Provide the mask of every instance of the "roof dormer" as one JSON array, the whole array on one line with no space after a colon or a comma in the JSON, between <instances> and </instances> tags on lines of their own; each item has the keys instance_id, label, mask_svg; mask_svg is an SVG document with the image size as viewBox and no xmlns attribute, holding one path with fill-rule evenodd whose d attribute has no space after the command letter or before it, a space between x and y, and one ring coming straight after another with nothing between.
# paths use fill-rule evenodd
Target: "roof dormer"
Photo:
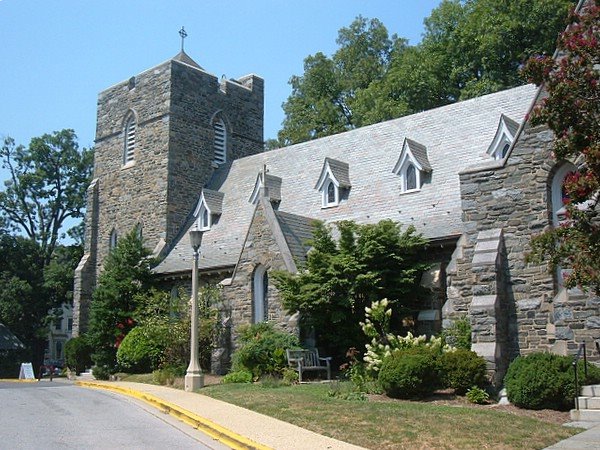
<instances>
[{"instance_id":1,"label":"roof dormer","mask_svg":"<svg viewBox=\"0 0 600 450\"><path fill-rule=\"evenodd\" d=\"M224 194L220 192L207 189L203 189L201 195L200 199L194 213L197 223L197 229L204 231L208 231L216 221L218 217L222 214L222 206Z\"/></svg>"},{"instance_id":2,"label":"roof dormer","mask_svg":"<svg viewBox=\"0 0 600 450\"><path fill-rule=\"evenodd\" d=\"M347 163L329 158L325 158L321 173L315 187L322 194L322 207L326 208L339 205L343 192L348 190L351 187L349 173L349 166Z\"/></svg>"},{"instance_id":3,"label":"roof dormer","mask_svg":"<svg viewBox=\"0 0 600 450\"><path fill-rule=\"evenodd\" d=\"M427 156L427 148L423 145L405 137L400 155L393 169L393 173L399 175L401 184L401 193L417 191L421 189L425 173L430 173L432 169Z\"/></svg>"},{"instance_id":4,"label":"roof dormer","mask_svg":"<svg viewBox=\"0 0 600 450\"><path fill-rule=\"evenodd\" d=\"M257 175L253 191L249 199L249 203L256 203L262 190L264 196L269 198L270 201L275 202L281 202L281 192L282 178L267 173L266 168Z\"/></svg>"},{"instance_id":5,"label":"roof dormer","mask_svg":"<svg viewBox=\"0 0 600 450\"><path fill-rule=\"evenodd\" d=\"M513 142L519 127L518 123L503 114L502 114L500 118L497 130L494 138L487 150L487 154L494 158L496 160L500 160L505 158L509 149Z\"/></svg>"}]
</instances>

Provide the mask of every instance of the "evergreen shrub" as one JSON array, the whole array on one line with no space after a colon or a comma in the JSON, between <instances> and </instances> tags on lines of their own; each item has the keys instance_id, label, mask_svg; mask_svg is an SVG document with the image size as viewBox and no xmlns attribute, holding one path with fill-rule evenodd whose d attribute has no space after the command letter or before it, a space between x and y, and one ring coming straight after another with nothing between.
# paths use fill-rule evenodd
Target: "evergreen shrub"
<instances>
[{"instance_id":1,"label":"evergreen shrub","mask_svg":"<svg viewBox=\"0 0 600 450\"><path fill-rule=\"evenodd\" d=\"M425 347L418 347L394 352L384 360L379 373L379 382L383 390L389 397L398 398L415 398L427 396L435 391L439 386L439 368L438 353L431 350Z\"/></svg>"},{"instance_id":2,"label":"evergreen shrub","mask_svg":"<svg viewBox=\"0 0 600 450\"><path fill-rule=\"evenodd\" d=\"M449 387L454 389L457 395L464 395L472 386L483 387L487 383L486 370L486 360L472 351L459 348L454 351L443 353L440 359L442 382L445 387Z\"/></svg>"},{"instance_id":3,"label":"evergreen shrub","mask_svg":"<svg viewBox=\"0 0 600 450\"><path fill-rule=\"evenodd\" d=\"M121 343L117 352L117 361L120 367L125 371L132 373L147 373L159 368L162 355L166 347L166 341L165 330L161 327L144 326L144 327L139 326L132 329L125 337Z\"/></svg>"},{"instance_id":4,"label":"evergreen shrub","mask_svg":"<svg viewBox=\"0 0 600 450\"><path fill-rule=\"evenodd\" d=\"M285 350L291 348L298 348L299 344L298 337L289 333L284 331L276 330L273 325L267 322L240 327L240 331L239 340L240 346L233 356L233 370L238 371L244 369L250 371L255 379L267 374L276 375L280 375L287 364Z\"/></svg>"},{"instance_id":5,"label":"evergreen shrub","mask_svg":"<svg viewBox=\"0 0 600 450\"><path fill-rule=\"evenodd\" d=\"M78 375L92 365L92 357L91 359L92 348L83 335L78 337L75 337L67 341L64 348L66 365Z\"/></svg>"},{"instance_id":6,"label":"evergreen shrub","mask_svg":"<svg viewBox=\"0 0 600 450\"><path fill-rule=\"evenodd\" d=\"M575 380L573 363L573 357L546 353L534 353L529 355L517 357L510 365L504 380L509 400L517 406L528 409L546 409L567 410L573 407L575 396L580 394L575 392ZM600 382L600 368L588 364L588 377L585 379L583 361L580 361L578 367L580 378L580 385L587 384L592 384Z\"/></svg>"},{"instance_id":7,"label":"evergreen shrub","mask_svg":"<svg viewBox=\"0 0 600 450\"><path fill-rule=\"evenodd\" d=\"M467 350L471 350L471 327L469 317L462 317L455 320L450 327L446 328L442 333L442 338L446 344L453 347Z\"/></svg>"}]
</instances>

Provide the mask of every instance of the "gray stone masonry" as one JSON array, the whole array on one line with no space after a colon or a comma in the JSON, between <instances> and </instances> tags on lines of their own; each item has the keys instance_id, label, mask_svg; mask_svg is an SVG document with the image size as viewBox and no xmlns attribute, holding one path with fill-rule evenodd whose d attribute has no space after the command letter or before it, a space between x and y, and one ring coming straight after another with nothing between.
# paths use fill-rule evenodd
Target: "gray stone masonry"
<instances>
[{"instance_id":1,"label":"gray stone masonry","mask_svg":"<svg viewBox=\"0 0 600 450\"><path fill-rule=\"evenodd\" d=\"M253 323L253 279L256 268L261 265L267 268L268 272L283 270L295 272L295 265L290 266L289 253L284 241L280 241L283 236L269 200L264 197L260 197L237 265L230 283L223 288L223 303L230 316L231 340L229 344L229 349L222 349L221 353L230 353L235 349L238 336L238 329L240 325ZM269 282L268 293L268 320L279 328L294 333L299 334L297 318L286 314L281 302L280 294L271 282ZM213 372L222 372L222 368L213 367Z\"/></svg>"},{"instance_id":2,"label":"gray stone masonry","mask_svg":"<svg viewBox=\"0 0 600 450\"><path fill-rule=\"evenodd\" d=\"M75 293L75 333L85 329L91 293L109 249L110 236L113 230L121 237L140 225L145 245L156 252L166 251L178 235L198 200L202 188L209 180L214 170L214 137L213 120L217 117L225 121L227 132L227 160L263 152L263 102L264 84L262 79L252 74L236 80L219 80L214 76L197 67L175 60L170 60L101 92L99 96L94 168L96 192L88 197L88 210L94 211L94 220L86 220L86 252L76 278ZM130 112L134 113L136 121L134 161L124 164L124 127L126 118Z\"/></svg>"},{"instance_id":3,"label":"gray stone masonry","mask_svg":"<svg viewBox=\"0 0 600 450\"><path fill-rule=\"evenodd\" d=\"M544 126L533 127L526 122L506 160L483 169L474 168L460 173L461 193L465 231L461 257L457 257L450 279L448 294L450 303L445 309L455 314L465 311L480 295L492 295L479 280L483 276L479 266L492 258L491 254L479 253L486 247L476 239L481 233L502 227L505 252L501 282L497 280L495 294L502 296L508 337L519 336L516 340L508 342L509 358L529 352L560 349L564 353L573 353L579 343L600 336L596 318L600 315L600 302L598 298L580 293L570 293L561 288L546 266L526 263L526 256L530 249L530 239L552 225L551 186L553 175L560 165L552 156L553 133ZM599 356L590 350L588 356L593 360Z\"/></svg>"}]
</instances>

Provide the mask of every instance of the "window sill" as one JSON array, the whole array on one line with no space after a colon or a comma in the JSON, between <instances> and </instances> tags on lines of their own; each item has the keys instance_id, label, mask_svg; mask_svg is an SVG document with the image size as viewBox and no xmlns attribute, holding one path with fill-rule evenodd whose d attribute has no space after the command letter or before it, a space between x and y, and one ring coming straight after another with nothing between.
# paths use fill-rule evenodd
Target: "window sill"
<instances>
[{"instance_id":1,"label":"window sill","mask_svg":"<svg viewBox=\"0 0 600 450\"><path fill-rule=\"evenodd\" d=\"M135 161L130 161L121 167L121 170L126 170L131 168L135 166L136 165Z\"/></svg>"},{"instance_id":2,"label":"window sill","mask_svg":"<svg viewBox=\"0 0 600 450\"><path fill-rule=\"evenodd\" d=\"M421 191L421 189L413 189L409 190L400 192L400 195L408 194L417 193Z\"/></svg>"}]
</instances>

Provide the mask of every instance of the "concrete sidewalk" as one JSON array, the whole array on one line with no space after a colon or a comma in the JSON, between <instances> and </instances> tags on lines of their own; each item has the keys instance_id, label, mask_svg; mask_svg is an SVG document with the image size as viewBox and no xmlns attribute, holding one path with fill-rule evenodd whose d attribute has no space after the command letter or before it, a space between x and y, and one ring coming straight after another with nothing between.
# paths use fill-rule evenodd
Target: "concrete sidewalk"
<instances>
[{"instance_id":1,"label":"concrete sidewalk","mask_svg":"<svg viewBox=\"0 0 600 450\"><path fill-rule=\"evenodd\" d=\"M599 424L583 432L566 439L546 448L543 450L548 450L587 449L593 449L597 450L600 449L600 424Z\"/></svg>"},{"instance_id":2,"label":"concrete sidewalk","mask_svg":"<svg viewBox=\"0 0 600 450\"><path fill-rule=\"evenodd\" d=\"M76 381L81 386L110 390L139 399L159 409L200 430L234 449L261 449L310 450L319 449L346 450L363 448L312 432L291 424L197 393L192 393L168 387L126 382L80 381Z\"/></svg>"}]
</instances>

